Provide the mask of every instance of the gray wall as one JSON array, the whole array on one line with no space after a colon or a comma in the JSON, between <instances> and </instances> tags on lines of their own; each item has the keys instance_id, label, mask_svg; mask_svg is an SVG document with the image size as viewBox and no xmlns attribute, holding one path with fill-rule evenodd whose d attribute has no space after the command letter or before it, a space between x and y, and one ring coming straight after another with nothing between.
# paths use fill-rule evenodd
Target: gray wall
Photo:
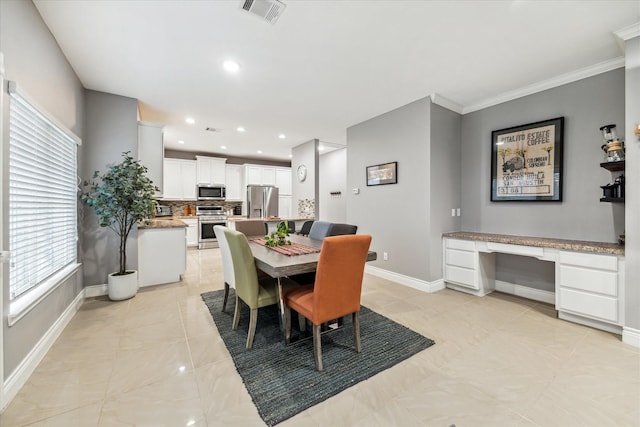
<instances>
[{"instance_id":1,"label":"gray wall","mask_svg":"<svg viewBox=\"0 0 640 427\"><path fill-rule=\"evenodd\" d=\"M428 194L430 179L430 125L431 99L425 98L348 128L347 133L347 189L346 194L347 222L358 226L358 233L373 235L371 249L378 252L378 260L367 264L422 280L429 280L430 234L430 199ZM398 183L393 185L366 186L366 166L384 163L398 161ZM389 260L383 261L382 252L388 252ZM361 193L356 195L351 191L358 187Z\"/></svg>"},{"instance_id":2,"label":"gray wall","mask_svg":"<svg viewBox=\"0 0 640 427\"><path fill-rule=\"evenodd\" d=\"M633 132L633 128L640 124L640 37L636 37L626 42L626 71L625 75L626 107L626 151L626 193L625 204L627 221L625 234L626 239L625 248L626 275L625 279L626 317L625 325L635 329L640 329L640 222L640 190L640 140Z\"/></svg>"},{"instance_id":3,"label":"gray wall","mask_svg":"<svg viewBox=\"0 0 640 427\"><path fill-rule=\"evenodd\" d=\"M600 186L611 182L611 173L598 166L603 159L603 152L599 148L602 144L599 127L605 124L616 123L619 129L624 129L624 69L619 69L464 115L462 121L462 230L483 232L611 242L615 242L624 229L624 205L598 202L602 194ZM490 183L491 131L552 118L565 116L563 167L563 202L490 202Z\"/></svg>"},{"instance_id":4,"label":"gray wall","mask_svg":"<svg viewBox=\"0 0 640 427\"><path fill-rule=\"evenodd\" d=\"M0 1L0 52L4 52L5 78L16 82L42 108L77 135L83 138L84 108L83 89L79 80L65 58L31 1ZM8 268L3 268L3 305L2 310L3 338L4 380L10 375L65 310L82 289L82 279L79 273L72 276L13 326L7 328L7 314L9 307L8 278ZM2 149L2 217L6 219L8 215L8 163L8 97L4 86L4 95ZM3 248L8 248L8 230L4 227L3 232ZM82 145L79 150L79 158L82 158L85 149ZM3 221L3 227L9 222Z\"/></svg>"},{"instance_id":5,"label":"gray wall","mask_svg":"<svg viewBox=\"0 0 640 427\"><path fill-rule=\"evenodd\" d=\"M319 156L319 196L320 202L319 217L323 220L338 223L342 223L346 222L346 202L347 192L346 181L347 159L347 148L342 148ZM331 195L330 192L341 192L341 195Z\"/></svg>"},{"instance_id":6,"label":"gray wall","mask_svg":"<svg viewBox=\"0 0 640 427\"><path fill-rule=\"evenodd\" d=\"M82 180L91 178L94 171L105 172L108 165L120 162L123 152L130 151L133 158L137 158L137 99L129 98L95 91L87 90L85 94L86 112L86 126L84 168L85 173ZM115 233L109 229L99 227L93 211L85 206L83 226L83 261L85 286L106 284L108 274L118 270L119 258L118 248L119 240ZM133 228L127 243L127 269L137 269L137 229Z\"/></svg>"},{"instance_id":7,"label":"gray wall","mask_svg":"<svg viewBox=\"0 0 640 427\"><path fill-rule=\"evenodd\" d=\"M429 276L429 281L442 278L442 233L449 231L458 231L460 227L460 216L451 217L451 209L460 208L461 176L459 162L461 154L461 115L432 103L431 110L431 147L429 178L430 182L428 195L430 199L429 224L430 263Z\"/></svg>"},{"instance_id":8,"label":"gray wall","mask_svg":"<svg viewBox=\"0 0 640 427\"><path fill-rule=\"evenodd\" d=\"M292 161L291 165L292 179L292 215L297 217L299 200L307 199L314 200L315 204L315 219L319 219L318 215L319 203L318 197L319 193L318 187L319 173L319 168L318 149L319 141L315 139L297 146L292 149ZM297 178L297 169L303 163L307 169L307 179L303 182L299 182Z\"/></svg>"},{"instance_id":9,"label":"gray wall","mask_svg":"<svg viewBox=\"0 0 640 427\"><path fill-rule=\"evenodd\" d=\"M602 142L599 127L614 122L620 129L624 129L624 69L619 69L464 115L462 121L462 230L530 236L553 237L569 239L615 242L624 229L624 205L598 202L603 193L599 186L610 183L612 174L598 165L603 161ZM563 164L563 201L558 203L550 202L490 202L490 187L491 131L551 118L565 116ZM553 292L555 279L554 270L539 260L496 254L496 279ZM518 268L518 277L513 271Z\"/></svg>"}]
</instances>

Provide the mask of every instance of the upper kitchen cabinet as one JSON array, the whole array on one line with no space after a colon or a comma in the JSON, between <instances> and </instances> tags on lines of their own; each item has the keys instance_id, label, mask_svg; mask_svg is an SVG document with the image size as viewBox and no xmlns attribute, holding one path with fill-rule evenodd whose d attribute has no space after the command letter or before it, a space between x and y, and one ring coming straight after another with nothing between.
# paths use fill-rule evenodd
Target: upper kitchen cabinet
<instances>
[{"instance_id":1,"label":"upper kitchen cabinet","mask_svg":"<svg viewBox=\"0 0 640 427\"><path fill-rule=\"evenodd\" d=\"M226 201L242 201L244 196L242 190L242 165L226 164Z\"/></svg>"},{"instance_id":2,"label":"upper kitchen cabinet","mask_svg":"<svg viewBox=\"0 0 640 427\"><path fill-rule=\"evenodd\" d=\"M196 200L196 190L197 172L196 161L192 160L188 160L165 158L164 161L164 176L165 174L163 199L168 200Z\"/></svg>"},{"instance_id":3,"label":"upper kitchen cabinet","mask_svg":"<svg viewBox=\"0 0 640 427\"><path fill-rule=\"evenodd\" d=\"M279 189L279 195L292 195L292 181L291 168L275 168L275 184Z\"/></svg>"},{"instance_id":4,"label":"upper kitchen cabinet","mask_svg":"<svg viewBox=\"0 0 640 427\"><path fill-rule=\"evenodd\" d=\"M276 176L275 167L271 166L253 165L245 164L245 179L246 185L276 185Z\"/></svg>"},{"instance_id":5,"label":"upper kitchen cabinet","mask_svg":"<svg viewBox=\"0 0 640 427\"><path fill-rule=\"evenodd\" d=\"M197 168L197 184L225 184L226 178L226 158L221 158L201 156L196 156Z\"/></svg>"},{"instance_id":6,"label":"upper kitchen cabinet","mask_svg":"<svg viewBox=\"0 0 640 427\"><path fill-rule=\"evenodd\" d=\"M147 168L147 175L159 189L154 196L159 197L163 196L164 181L163 164L164 153L163 130L163 124L138 121L138 158L142 164Z\"/></svg>"}]
</instances>

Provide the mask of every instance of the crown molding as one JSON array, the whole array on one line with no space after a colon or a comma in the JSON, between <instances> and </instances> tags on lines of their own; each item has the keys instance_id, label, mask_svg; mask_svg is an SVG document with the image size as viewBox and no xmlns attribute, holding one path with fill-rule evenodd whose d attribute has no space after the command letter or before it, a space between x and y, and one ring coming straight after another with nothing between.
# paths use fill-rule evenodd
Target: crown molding
<instances>
[{"instance_id":1,"label":"crown molding","mask_svg":"<svg viewBox=\"0 0 640 427\"><path fill-rule=\"evenodd\" d=\"M621 68L625 66L625 58L622 56L610 60L564 74L508 92L502 94L463 108L461 114L466 114L536 93L603 73L616 69Z\"/></svg>"},{"instance_id":2,"label":"crown molding","mask_svg":"<svg viewBox=\"0 0 640 427\"><path fill-rule=\"evenodd\" d=\"M640 22L638 22L623 28L613 33L616 35L616 36L625 41L629 40L636 37L640 36Z\"/></svg>"},{"instance_id":3,"label":"crown molding","mask_svg":"<svg viewBox=\"0 0 640 427\"><path fill-rule=\"evenodd\" d=\"M463 114L463 106L441 95L433 92L430 96L431 102L445 108L455 112L459 114Z\"/></svg>"}]
</instances>

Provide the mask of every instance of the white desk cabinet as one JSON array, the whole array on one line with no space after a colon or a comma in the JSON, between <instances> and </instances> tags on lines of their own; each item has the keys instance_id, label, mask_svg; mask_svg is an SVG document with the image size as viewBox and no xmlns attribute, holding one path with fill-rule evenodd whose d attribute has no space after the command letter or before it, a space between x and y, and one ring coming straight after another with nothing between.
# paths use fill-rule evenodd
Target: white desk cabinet
<instances>
[{"instance_id":1,"label":"white desk cabinet","mask_svg":"<svg viewBox=\"0 0 640 427\"><path fill-rule=\"evenodd\" d=\"M624 262L623 247L612 243L571 241L568 240L459 232L443 234L443 276L448 287L479 296L484 296L496 289L495 270L495 253L501 253L532 257L555 263L555 305L560 318L620 334L624 320Z\"/></svg>"}]
</instances>

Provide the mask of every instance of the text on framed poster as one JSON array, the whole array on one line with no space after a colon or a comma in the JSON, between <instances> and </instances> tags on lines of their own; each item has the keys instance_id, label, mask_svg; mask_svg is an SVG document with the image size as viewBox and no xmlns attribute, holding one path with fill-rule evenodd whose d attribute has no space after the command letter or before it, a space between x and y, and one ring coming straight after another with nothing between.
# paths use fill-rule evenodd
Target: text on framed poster
<instances>
[{"instance_id":1,"label":"text on framed poster","mask_svg":"<svg viewBox=\"0 0 640 427\"><path fill-rule=\"evenodd\" d=\"M491 195L491 201L562 201L562 154L564 117L557 118L495 131L492 132Z\"/></svg>"}]
</instances>

